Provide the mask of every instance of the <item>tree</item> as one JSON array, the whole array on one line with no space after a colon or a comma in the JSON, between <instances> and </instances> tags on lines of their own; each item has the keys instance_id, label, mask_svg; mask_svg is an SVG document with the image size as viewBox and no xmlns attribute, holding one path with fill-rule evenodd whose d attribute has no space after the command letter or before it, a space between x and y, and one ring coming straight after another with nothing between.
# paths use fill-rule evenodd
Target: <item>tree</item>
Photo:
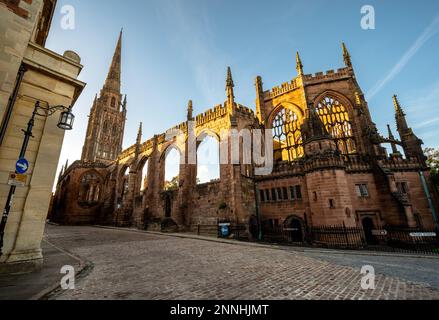
<instances>
[{"instance_id":1,"label":"tree","mask_svg":"<svg viewBox=\"0 0 439 320\"><path fill-rule=\"evenodd\" d=\"M427 148L423 151L427 157L427 163L430 168L430 172L431 174L432 180L437 190L439 190L439 150L433 149L435 148Z\"/></svg>"},{"instance_id":2,"label":"tree","mask_svg":"<svg viewBox=\"0 0 439 320\"><path fill-rule=\"evenodd\" d=\"M165 190L171 190L178 189L179 187L179 176L175 176L175 177L170 180L172 181L165 181Z\"/></svg>"}]
</instances>

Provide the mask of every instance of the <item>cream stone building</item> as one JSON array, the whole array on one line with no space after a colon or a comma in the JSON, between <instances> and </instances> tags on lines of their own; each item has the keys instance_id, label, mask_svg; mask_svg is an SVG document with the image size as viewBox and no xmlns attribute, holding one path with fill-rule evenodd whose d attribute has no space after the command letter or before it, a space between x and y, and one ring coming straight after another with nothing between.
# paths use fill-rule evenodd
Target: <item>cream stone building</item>
<instances>
[{"instance_id":1,"label":"cream stone building","mask_svg":"<svg viewBox=\"0 0 439 320\"><path fill-rule=\"evenodd\" d=\"M0 185L0 205L3 211L10 188L8 184L9 174L15 171L15 163L18 158L24 137L22 130L26 128L38 100L43 108L60 105L68 107L74 104L86 84L78 80L78 76L82 69L79 56L70 50L61 55L44 48L56 5L56 0L0 0ZM54 180L65 132L57 127L60 111L50 116L37 116L26 154L30 166L25 187L17 187L4 232L4 242L0 264L0 272L17 272L30 271L42 264L41 243Z\"/></svg>"}]
</instances>

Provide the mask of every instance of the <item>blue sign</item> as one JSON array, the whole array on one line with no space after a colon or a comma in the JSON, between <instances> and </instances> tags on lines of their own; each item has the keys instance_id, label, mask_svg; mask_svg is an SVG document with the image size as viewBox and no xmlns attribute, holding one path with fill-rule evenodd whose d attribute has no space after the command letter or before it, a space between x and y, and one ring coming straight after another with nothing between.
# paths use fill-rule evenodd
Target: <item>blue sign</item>
<instances>
[{"instance_id":1,"label":"blue sign","mask_svg":"<svg viewBox=\"0 0 439 320\"><path fill-rule=\"evenodd\" d=\"M19 174L24 174L28 171L29 167L29 164L27 160L23 158L20 158L16 163L16 172Z\"/></svg>"},{"instance_id":2,"label":"blue sign","mask_svg":"<svg viewBox=\"0 0 439 320\"><path fill-rule=\"evenodd\" d=\"M229 236L229 225L223 224L225 225L221 225L220 227L220 231L222 236L225 237Z\"/></svg>"}]
</instances>

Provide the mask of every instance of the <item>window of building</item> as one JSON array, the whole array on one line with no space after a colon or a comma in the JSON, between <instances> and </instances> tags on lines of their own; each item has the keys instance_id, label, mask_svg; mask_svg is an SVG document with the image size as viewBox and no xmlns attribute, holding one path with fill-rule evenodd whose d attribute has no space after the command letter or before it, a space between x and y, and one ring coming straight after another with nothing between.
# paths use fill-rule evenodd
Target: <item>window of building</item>
<instances>
[{"instance_id":1,"label":"window of building","mask_svg":"<svg viewBox=\"0 0 439 320\"><path fill-rule=\"evenodd\" d=\"M272 201L277 201L277 198L276 189L272 189Z\"/></svg>"},{"instance_id":2,"label":"window of building","mask_svg":"<svg viewBox=\"0 0 439 320\"><path fill-rule=\"evenodd\" d=\"M265 191L264 190L260 190L260 200L261 202L265 202Z\"/></svg>"},{"instance_id":3,"label":"window of building","mask_svg":"<svg viewBox=\"0 0 439 320\"><path fill-rule=\"evenodd\" d=\"M278 188L276 189L277 193L277 197L278 201L282 201L283 199L283 197L282 188Z\"/></svg>"},{"instance_id":4,"label":"window of building","mask_svg":"<svg viewBox=\"0 0 439 320\"><path fill-rule=\"evenodd\" d=\"M274 159L278 161L293 161L304 156L304 150L302 144L302 138L300 130L301 124L301 120L293 110L286 108L281 108L276 115L272 123L274 144L273 148L274 154Z\"/></svg>"},{"instance_id":5,"label":"window of building","mask_svg":"<svg viewBox=\"0 0 439 320\"><path fill-rule=\"evenodd\" d=\"M298 185L295 187L296 193L296 197L298 200L302 199L302 196L301 187L302 186Z\"/></svg>"},{"instance_id":6,"label":"window of building","mask_svg":"<svg viewBox=\"0 0 439 320\"><path fill-rule=\"evenodd\" d=\"M397 182L396 184L397 188L400 193L407 194L409 193L409 189L408 184L407 182Z\"/></svg>"},{"instance_id":7,"label":"window of building","mask_svg":"<svg viewBox=\"0 0 439 320\"><path fill-rule=\"evenodd\" d=\"M356 187L356 192L359 198L360 197L364 198L369 197L369 195L368 186L365 184L357 184Z\"/></svg>"},{"instance_id":8,"label":"window of building","mask_svg":"<svg viewBox=\"0 0 439 320\"><path fill-rule=\"evenodd\" d=\"M335 207L335 203L334 199L329 199L329 207L332 209L336 208Z\"/></svg>"},{"instance_id":9,"label":"window of building","mask_svg":"<svg viewBox=\"0 0 439 320\"><path fill-rule=\"evenodd\" d=\"M90 204L98 202L100 198L101 188L101 184L100 179L97 174L92 172L85 174L82 178L79 193L79 201L82 203L86 203Z\"/></svg>"},{"instance_id":10,"label":"window of building","mask_svg":"<svg viewBox=\"0 0 439 320\"><path fill-rule=\"evenodd\" d=\"M283 198L284 200L288 200L288 189L285 187L282 188L283 194Z\"/></svg>"},{"instance_id":11,"label":"window of building","mask_svg":"<svg viewBox=\"0 0 439 320\"><path fill-rule=\"evenodd\" d=\"M295 187L291 186L290 189L290 198L291 200L295 200L296 198Z\"/></svg>"},{"instance_id":12,"label":"window of building","mask_svg":"<svg viewBox=\"0 0 439 320\"><path fill-rule=\"evenodd\" d=\"M314 201L317 201L318 197L317 194L318 193L314 191L313 193L313 197Z\"/></svg>"},{"instance_id":13,"label":"window of building","mask_svg":"<svg viewBox=\"0 0 439 320\"><path fill-rule=\"evenodd\" d=\"M343 104L331 97L326 97L319 102L316 110L327 130L335 140L338 150L343 154L347 155L356 153L356 146L354 138L352 126L347 109Z\"/></svg>"},{"instance_id":14,"label":"window of building","mask_svg":"<svg viewBox=\"0 0 439 320\"><path fill-rule=\"evenodd\" d=\"M270 190L268 189L265 190L266 197L266 201L271 201Z\"/></svg>"},{"instance_id":15,"label":"window of building","mask_svg":"<svg viewBox=\"0 0 439 320\"><path fill-rule=\"evenodd\" d=\"M302 198L301 186L299 185L295 185L297 186L291 186L290 188L290 192L291 200L301 200Z\"/></svg>"}]
</instances>

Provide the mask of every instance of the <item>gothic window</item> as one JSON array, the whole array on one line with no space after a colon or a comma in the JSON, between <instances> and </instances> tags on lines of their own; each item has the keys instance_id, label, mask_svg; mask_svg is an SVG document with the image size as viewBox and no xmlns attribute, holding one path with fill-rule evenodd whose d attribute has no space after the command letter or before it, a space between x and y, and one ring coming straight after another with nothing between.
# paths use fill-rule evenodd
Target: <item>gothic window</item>
<instances>
[{"instance_id":1,"label":"gothic window","mask_svg":"<svg viewBox=\"0 0 439 320\"><path fill-rule=\"evenodd\" d=\"M107 122L105 120L103 127L103 133L105 134L108 128Z\"/></svg>"},{"instance_id":2,"label":"gothic window","mask_svg":"<svg viewBox=\"0 0 439 320\"><path fill-rule=\"evenodd\" d=\"M180 163L180 159L181 155L177 149L172 147L166 154L165 163L165 169L164 190L173 190L179 188L179 177Z\"/></svg>"},{"instance_id":3,"label":"gothic window","mask_svg":"<svg viewBox=\"0 0 439 320\"><path fill-rule=\"evenodd\" d=\"M93 173L86 173L82 178L80 186L79 197L79 202L87 204L93 204L99 202L101 190L101 184L100 179L97 174Z\"/></svg>"},{"instance_id":4,"label":"gothic window","mask_svg":"<svg viewBox=\"0 0 439 320\"><path fill-rule=\"evenodd\" d=\"M304 155L304 151L302 143L302 138L300 130L301 121L295 112L286 108L282 108L276 115L272 124L273 128L274 150L274 159L278 161L292 161L296 160Z\"/></svg>"},{"instance_id":5,"label":"gothic window","mask_svg":"<svg viewBox=\"0 0 439 320\"><path fill-rule=\"evenodd\" d=\"M210 136L206 136L201 142L197 150L197 183L207 183L216 180L220 178L219 148L219 142L214 137Z\"/></svg>"},{"instance_id":6,"label":"gothic window","mask_svg":"<svg viewBox=\"0 0 439 320\"><path fill-rule=\"evenodd\" d=\"M131 168L127 167L124 172L123 178L122 189L122 197L123 197L128 193L129 189L129 177L130 169Z\"/></svg>"},{"instance_id":7,"label":"gothic window","mask_svg":"<svg viewBox=\"0 0 439 320\"><path fill-rule=\"evenodd\" d=\"M327 130L335 140L337 147L341 153L347 155L356 153L356 144L354 139L352 125L346 108L343 104L331 97L326 97L320 101L316 109L316 110Z\"/></svg>"},{"instance_id":8,"label":"gothic window","mask_svg":"<svg viewBox=\"0 0 439 320\"><path fill-rule=\"evenodd\" d=\"M148 160L146 160L145 163L144 163L141 171L140 190L142 192L147 189L148 184L147 183L148 164Z\"/></svg>"},{"instance_id":9,"label":"gothic window","mask_svg":"<svg viewBox=\"0 0 439 320\"><path fill-rule=\"evenodd\" d=\"M114 109L116 106L116 100L113 96L111 99L111 105Z\"/></svg>"}]
</instances>

